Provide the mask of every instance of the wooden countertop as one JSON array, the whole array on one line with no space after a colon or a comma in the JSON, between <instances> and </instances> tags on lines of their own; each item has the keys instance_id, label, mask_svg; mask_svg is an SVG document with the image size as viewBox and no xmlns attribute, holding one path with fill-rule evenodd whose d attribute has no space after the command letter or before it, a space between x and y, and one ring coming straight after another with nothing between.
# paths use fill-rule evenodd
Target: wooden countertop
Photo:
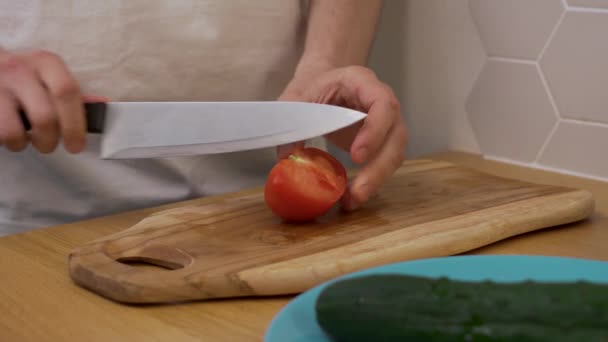
<instances>
[{"instance_id":1,"label":"wooden countertop","mask_svg":"<svg viewBox=\"0 0 608 342\"><path fill-rule=\"evenodd\" d=\"M67 255L72 248L94 239L125 229L152 212L172 207L176 204L49 228L0 238L0 264L2 284L0 288L0 341L261 341L270 321L293 297L253 298L210 301L171 305L130 306L114 303L73 284L67 270ZM562 175L484 160L477 156L463 153L442 153L428 157L457 163L501 176L541 183L561 185L589 190L595 195L596 211L588 221L519 236L474 251L468 254L531 254L576 257L608 261L608 183Z\"/></svg>"}]
</instances>

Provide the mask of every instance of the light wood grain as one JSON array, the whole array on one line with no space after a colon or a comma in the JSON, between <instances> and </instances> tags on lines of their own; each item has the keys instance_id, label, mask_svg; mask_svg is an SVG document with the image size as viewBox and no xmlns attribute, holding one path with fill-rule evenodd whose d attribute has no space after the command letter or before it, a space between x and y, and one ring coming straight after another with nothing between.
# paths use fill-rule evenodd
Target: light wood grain
<instances>
[{"instance_id":1,"label":"light wood grain","mask_svg":"<svg viewBox=\"0 0 608 342\"><path fill-rule=\"evenodd\" d=\"M69 255L70 274L76 283L113 300L132 303L151 303L233 297L288 294L299 293L335 277L365 268L398 261L458 254L516 235L584 219L593 211L593 196L587 191L555 186L541 185L497 177L446 162L427 160L406 161L401 168L379 191L364 209L349 214L336 210L312 223L294 225L281 222L266 206L261 192L176 208L152 214L129 229L97 240L78 248ZM141 262L161 267L138 267L127 262Z\"/></svg>"},{"instance_id":2,"label":"light wood grain","mask_svg":"<svg viewBox=\"0 0 608 342\"><path fill-rule=\"evenodd\" d=\"M72 249L86 243L127 229L153 213L178 207L214 202L207 198L151 208L0 238L0 277L2 281L0 288L0 341L64 341L68 342L77 341L261 341L272 319L294 296L240 298L225 300L208 300L166 305L131 306L113 302L74 284L68 274L67 256ZM457 163L503 177L550 185L557 185L588 190L595 196L596 209L588 219L574 223L518 235L465 253L470 254L525 254L566 256L608 261L608 184L601 182L484 160L474 155L449 152L427 157ZM253 194L259 189L254 189L243 194ZM231 198L233 194L219 198Z\"/></svg>"}]
</instances>

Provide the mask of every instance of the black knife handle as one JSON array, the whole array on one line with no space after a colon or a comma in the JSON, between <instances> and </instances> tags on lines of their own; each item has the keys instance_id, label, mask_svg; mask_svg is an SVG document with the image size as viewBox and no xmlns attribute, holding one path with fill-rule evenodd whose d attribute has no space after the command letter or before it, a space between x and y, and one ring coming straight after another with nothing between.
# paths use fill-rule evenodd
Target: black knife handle
<instances>
[{"instance_id":1,"label":"black knife handle","mask_svg":"<svg viewBox=\"0 0 608 342\"><path fill-rule=\"evenodd\" d=\"M84 106L86 121L86 128L88 133L103 133L103 130L106 112L107 103L99 102L93 103L85 103ZM20 108L19 113L23 125L26 131L29 131L31 128L31 124L29 120L25 111Z\"/></svg>"}]
</instances>

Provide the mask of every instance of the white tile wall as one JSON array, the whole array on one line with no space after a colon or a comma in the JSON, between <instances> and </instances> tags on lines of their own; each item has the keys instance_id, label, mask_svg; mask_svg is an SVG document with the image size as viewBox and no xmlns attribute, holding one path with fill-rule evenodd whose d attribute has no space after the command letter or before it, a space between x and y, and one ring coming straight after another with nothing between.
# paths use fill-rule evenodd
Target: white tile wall
<instances>
[{"instance_id":1,"label":"white tile wall","mask_svg":"<svg viewBox=\"0 0 608 342\"><path fill-rule=\"evenodd\" d=\"M401 101L409 132L407 158L416 158L430 153L453 150L482 154L486 157L524 165L608 180L608 160L603 153L608 147L608 0L385 0L385 7L370 64L381 78L393 86Z\"/></svg>"},{"instance_id":2,"label":"white tile wall","mask_svg":"<svg viewBox=\"0 0 608 342\"><path fill-rule=\"evenodd\" d=\"M469 0L469 6L487 55L485 67L478 77L464 106L468 113L482 152L485 156L541 168L608 180L608 160L603 153L608 147L608 0L537 0L531 1Z\"/></svg>"},{"instance_id":3,"label":"white tile wall","mask_svg":"<svg viewBox=\"0 0 608 342\"><path fill-rule=\"evenodd\" d=\"M561 121L555 133L551 138L544 153L539 161L542 165L556 169L567 170L584 175L601 178L606 178L608 174L608 163L605 157L606 148L608 145L608 126L587 123L567 121Z\"/></svg>"},{"instance_id":4,"label":"white tile wall","mask_svg":"<svg viewBox=\"0 0 608 342\"><path fill-rule=\"evenodd\" d=\"M488 59L465 105L475 133L485 154L526 162L534 161L549 133L557 122L557 116L551 104L536 65L532 63L513 62L493 59Z\"/></svg>"},{"instance_id":5,"label":"white tile wall","mask_svg":"<svg viewBox=\"0 0 608 342\"><path fill-rule=\"evenodd\" d=\"M547 80L550 90L553 94L562 117L601 122L608 122L608 11L606 12L568 12L540 61L541 68Z\"/></svg>"},{"instance_id":6,"label":"white tile wall","mask_svg":"<svg viewBox=\"0 0 608 342\"><path fill-rule=\"evenodd\" d=\"M548 38L563 12L564 8L563 3L559 0L470 0L470 9L487 53L491 56L509 57L525 59L535 59L540 53Z\"/></svg>"}]
</instances>

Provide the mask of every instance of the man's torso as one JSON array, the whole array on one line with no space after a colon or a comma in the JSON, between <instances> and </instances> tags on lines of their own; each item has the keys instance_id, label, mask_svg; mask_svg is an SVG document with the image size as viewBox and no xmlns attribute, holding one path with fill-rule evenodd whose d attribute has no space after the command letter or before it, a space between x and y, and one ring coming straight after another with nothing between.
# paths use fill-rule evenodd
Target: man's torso
<instances>
[{"instance_id":1,"label":"man's torso","mask_svg":"<svg viewBox=\"0 0 608 342\"><path fill-rule=\"evenodd\" d=\"M208 101L275 100L291 77L303 43L303 23L306 5L303 1L269 0L258 1L152 0L52 0L0 0L0 45L6 49L46 49L63 57L86 93L106 96L115 101ZM95 154L100 137L89 134L89 148L81 155L70 155L61 148L49 155L42 155L31 149L21 153L13 153L0 148L0 235L96 216L260 185L275 161L274 148L233 154L148 160L99 160Z\"/></svg>"}]
</instances>

